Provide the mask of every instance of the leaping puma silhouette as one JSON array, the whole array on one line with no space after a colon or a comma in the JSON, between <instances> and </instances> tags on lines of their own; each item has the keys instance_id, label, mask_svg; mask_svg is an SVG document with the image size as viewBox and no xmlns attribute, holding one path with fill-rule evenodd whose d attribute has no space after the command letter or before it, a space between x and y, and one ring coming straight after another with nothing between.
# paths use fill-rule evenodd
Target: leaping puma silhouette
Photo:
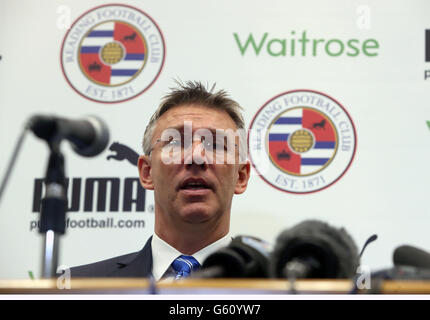
<instances>
[{"instance_id":1,"label":"leaping puma silhouette","mask_svg":"<svg viewBox=\"0 0 430 320\"><path fill-rule=\"evenodd\" d=\"M110 145L109 150L110 150L117 153L116 154L112 154L108 156L107 155L107 160L114 159L119 161L126 160L134 166L137 166L137 164L139 156L134 150L123 144L117 143L119 142L115 142Z\"/></svg>"}]
</instances>

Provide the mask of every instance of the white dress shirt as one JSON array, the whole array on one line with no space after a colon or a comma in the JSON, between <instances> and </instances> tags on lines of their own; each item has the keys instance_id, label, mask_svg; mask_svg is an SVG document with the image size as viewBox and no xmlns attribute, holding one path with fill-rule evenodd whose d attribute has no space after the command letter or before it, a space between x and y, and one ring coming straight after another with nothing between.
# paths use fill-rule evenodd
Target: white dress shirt
<instances>
[{"instance_id":1,"label":"white dress shirt","mask_svg":"<svg viewBox=\"0 0 430 320\"><path fill-rule=\"evenodd\" d=\"M174 274L174 272L171 266L172 262L178 257L183 254L171 246L159 237L154 233L151 241L152 251L153 264L152 269L152 274L155 281L159 281L163 278L168 278ZM211 254L221 248L229 245L232 239L230 234L227 235L206 247L191 255L202 265L205 259Z\"/></svg>"}]
</instances>

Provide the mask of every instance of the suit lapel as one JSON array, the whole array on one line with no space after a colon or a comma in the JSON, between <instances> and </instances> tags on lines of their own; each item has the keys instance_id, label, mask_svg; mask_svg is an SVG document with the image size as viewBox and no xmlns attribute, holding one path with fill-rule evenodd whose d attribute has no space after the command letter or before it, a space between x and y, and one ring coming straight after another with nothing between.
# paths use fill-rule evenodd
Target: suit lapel
<instances>
[{"instance_id":1,"label":"suit lapel","mask_svg":"<svg viewBox=\"0 0 430 320\"><path fill-rule=\"evenodd\" d=\"M151 247L152 235L147 241L143 249L134 255L126 257L122 261L118 262L118 269L110 276L119 277L150 277L152 269L152 249Z\"/></svg>"}]
</instances>

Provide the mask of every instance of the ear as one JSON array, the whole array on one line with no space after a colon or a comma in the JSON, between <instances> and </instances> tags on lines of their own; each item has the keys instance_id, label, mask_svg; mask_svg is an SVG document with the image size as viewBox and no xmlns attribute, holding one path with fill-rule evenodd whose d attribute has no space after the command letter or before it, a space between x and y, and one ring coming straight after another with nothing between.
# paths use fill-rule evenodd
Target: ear
<instances>
[{"instance_id":1,"label":"ear","mask_svg":"<svg viewBox=\"0 0 430 320\"><path fill-rule=\"evenodd\" d=\"M246 191L247 186L250 176L250 163L248 160L245 164L241 164L239 165L238 178L235 189L235 194L241 194Z\"/></svg>"},{"instance_id":2,"label":"ear","mask_svg":"<svg viewBox=\"0 0 430 320\"><path fill-rule=\"evenodd\" d=\"M143 187L148 190L154 190L153 180L152 178L151 161L150 157L145 155L141 155L138 160L139 179L142 186Z\"/></svg>"}]
</instances>

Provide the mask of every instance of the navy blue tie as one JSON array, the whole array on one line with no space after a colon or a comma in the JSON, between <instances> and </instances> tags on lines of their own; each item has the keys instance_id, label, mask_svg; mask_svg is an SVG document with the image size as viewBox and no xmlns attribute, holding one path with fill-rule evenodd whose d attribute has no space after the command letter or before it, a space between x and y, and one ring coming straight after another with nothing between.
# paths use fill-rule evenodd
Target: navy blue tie
<instances>
[{"instance_id":1,"label":"navy blue tie","mask_svg":"<svg viewBox=\"0 0 430 320\"><path fill-rule=\"evenodd\" d=\"M181 255L173 261L172 266L176 273L175 280L177 280L183 278L188 277L192 271L196 271L200 268L200 264L199 263L195 258L191 256Z\"/></svg>"}]
</instances>

